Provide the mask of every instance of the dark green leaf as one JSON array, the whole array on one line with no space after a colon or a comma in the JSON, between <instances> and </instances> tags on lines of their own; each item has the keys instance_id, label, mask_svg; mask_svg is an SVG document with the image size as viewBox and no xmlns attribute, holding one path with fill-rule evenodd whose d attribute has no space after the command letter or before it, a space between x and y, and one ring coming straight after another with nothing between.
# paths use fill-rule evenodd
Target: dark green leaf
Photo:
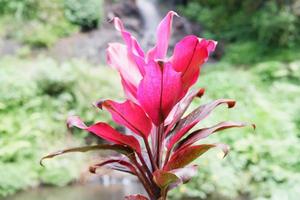
<instances>
[{"instance_id":1,"label":"dark green leaf","mask_svg":"<svg viewBox=\"0 0 300 200\"><path fill-rule=\"evenodd\" d=\"M156 184L162 189L166 189L169 185L178 181L179 181L179 178L174 174L170 172L158 169L153 174L153 178Z\"/></svg>"}]
</instances>

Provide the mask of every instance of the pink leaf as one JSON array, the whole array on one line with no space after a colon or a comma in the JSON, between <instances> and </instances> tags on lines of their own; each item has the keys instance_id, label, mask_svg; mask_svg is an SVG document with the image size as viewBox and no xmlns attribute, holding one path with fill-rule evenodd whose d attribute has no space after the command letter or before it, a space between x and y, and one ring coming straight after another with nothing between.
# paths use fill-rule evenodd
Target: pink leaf
<instances>
[{"instance_id":1,"label":"pink leaf","mask_svg":"<svg viewBox=\"0 0 300 200\"><path fill-rule=\"evenodd\" d=\"M157 62L151 61L146 68L146 73L139 86L137 94L139 103L141 105L152 120L155 125L158 125L166 118L173 107L178 101L181 93L181 82L180 73L174 71L170 63Z\"/></svg>"},{"instance_id":2,"label":"pink leaf","mask_svg":"<svg viewBox=\"0 0 300 200\"><path fill-rule=\"evenodd\" d=\"M122 22L118 17L114 18L114 24L116 29L121 32L123 39L126 44L128 50L128 54L136 63L139 69L141 74L143 75L145 71L144 68L145 61L144 60L144 53L142 49L135 38L127 31L126 31Z\"/></svg>"},{"instance_id":3,"label":"pink leaf","mask_svg":"<svg viewBox=\"0 0 300 200\"><path fill-rule=\"evenodd\" d=\"M107 57L107 62L111 67L117 69L120 74L124 90L127 97L135 101L136 99L136 93L137 87L142 77L137 65L130 55L128 53L126 46L118 43L111 43L113 44L109 44L109 46L106 51Z\"/></svg>"},{"instance_id":4,"label":"pink leaf","mask_svg":"<svg viewBox=\"0 0 300 200\"><path fill-rule=\"evenodd\" d=\"M201 106L196 109L191 113L181 120L179 122L174 131L174 135L170 136L170 138L167 144L167 148L170 149L192 128L200 121L207 117L216 107L222 104L227 104L228 108L230 108L234 107L235 103L235 101L231 99L220 99Z\"/></svg>"},{"instance_id":5,"label":"pink leaf","mask_svg":"<svg viewBox=\"0 0 300 200\"><path fill-rule=\"evenodd\" d=\"M165 59L167 53L169 41L171 33L171 30L173 18L174 15L179 16L173 11L169 11L165 17L160 23L157 29L156 38L157 39L156 46L150 50L149 51L147 54L147 60L164 59Z\"/></svg>"},{"instance_id":6,"label":"pink leaf","mask_svg":"<svg viewBox=\"0 0 300 200\"><path fill-rule=\"evenodd\" d=\"M125 145L130 147L134 150L140 153L141 151L140 145L138 141L135 137L127 135L125 135L117 131L107 124L105 123L99 122L90 126L86 126L81 120L79 117L75 116L71 116L70 118L69 116L67 123L69 127L70 127L74 126L88 131L93 133L98 136L110 142L117 144Z\"/></svg>"},{"instance_id":7,"label":"pink leaf","mask_svg":"<svg viewBox=\"0 0 300 200\"><path fill-rule=\"evenodd\" d=\"M197 81L200 71L200 67L203 63L207 61L210 52L214 51L216 45L216 41L202 39L192 35L186 37L176 44L171 61L173 65L175 70L182 73L183 87L185 91L190 87Z\"/></svg>"},{"instance_id":8,"label":"pink leaf","mask_svg":"<svg viewBox=\"0 0 300 200\"><path fill-rule=\"evenodd\" d=\"M224 153L224 157L226 156L229 150L228 146L224 144L201 144L203 145L191 146L187 147L173 153L173 154L170 159L164 167L163 169L168 171L181 168L184 167L192 162L207 151L212 148L217 147L221 148Z\"/></svg>"},{"instance_id":9,"label":"pink leaf","mask_svg":"<svg viewBox=\"0 0 300 200\"><path fill-rule=\"evenodd\" d=\"M128 100L123 103L118 103L110 100L106 100L99 103L98 102L98 107L102 108L103 107L107 109L111 114L115 122L125 126L137 134L144 138L148 138L149 135L152 127L152 125L151 121L140 106Z\"/></svg>"}]
</instances>

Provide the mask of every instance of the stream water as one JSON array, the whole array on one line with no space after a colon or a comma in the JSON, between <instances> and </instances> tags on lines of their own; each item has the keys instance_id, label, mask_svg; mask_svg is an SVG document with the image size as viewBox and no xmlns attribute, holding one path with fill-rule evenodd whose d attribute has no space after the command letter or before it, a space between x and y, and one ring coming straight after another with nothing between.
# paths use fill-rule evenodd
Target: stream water
<instances>
[{"instance_id":1,"label":"stream water","mask_svg":"<svg viewBox=\"0 0 300 200\"><path fill-rule=\"evenodd\" d=\"M0 200L119 200L123 199L126 195L138 193L139 190L141 190L140 186L136 185L130 185L126 186L119 184L107 186L96 184L89 184L87 185L79 185L63 187L44 187L19 193L11 197L5 198Z\"/></svg>"}]
</instances>

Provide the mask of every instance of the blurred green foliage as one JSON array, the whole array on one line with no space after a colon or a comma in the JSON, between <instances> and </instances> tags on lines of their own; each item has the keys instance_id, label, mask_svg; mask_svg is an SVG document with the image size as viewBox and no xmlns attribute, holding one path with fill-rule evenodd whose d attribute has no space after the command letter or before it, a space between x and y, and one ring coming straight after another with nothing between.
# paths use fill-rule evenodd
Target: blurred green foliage
<instances>
[{"instance_id":1,"label":"blurred green foliage","mask_svg":"<svg viewBox=\"0 0 300 200\"><path fill-rule=\"evenodd\" d=\"M243 65L252 66L253 63L266 62L270 60L278 61L283 62L291 62L296 59L300 58L300 52L299 50L300 46L296 45L295 47L283 48L271 48L268 50L266 50L267 46L262 45L254 40L252 41L242 41L236 42L226 45L225 49L224 56L221 61L223 61L235 64Z\"/></svg>"},{"instance_id":2,"label":"blurred green foliage","mask_svg":"<svg viewBox=\"0 0 300 200\"><path fill-rule=\"evenodd\" d=\"M225 199L235 199L242 194L256 200L267 199L275 200L280 199L297 200L300 194L297 186L300 184L300 118L299 114L300 108L300 62L296 61L288 63L270 61L257 64L250 68L236 68L231 64L224 62L212 65L210 64L204 69L197 86L207 88L204 97L194 102L192 108L216 98L233 98L237 100L237 107L230 110L221 107L214 111L208 119L202 122L199 126L210 126L224 120L234 120L254 123L258 126L255 132L250 128L229 130L212 135L206 142L221 142L229 144L232 149L228 157L222 160L217 151L213 151L198 160L199 168L199 174L188 184L173 192L172 199L197 197L203 199L218 195ZM89 103L101 98L120 98L121 90L116 84L117 75L109 69L94 67L81 61L71 61L60 65L48 58L40 58L36 61L7 58L0 61L0 85L0 116L1 120L0 135L0 196L4 196L15 192L15 191L40 184L61 185L68 183L78 177L83 158L74 156L55 159L47 162L46 168L42 168L37 164L40 157L46 153L71 146L77 146L83 143L86 134L80 132L74 139L70 140L66 134L66 130L63 122L69 114L78 114L88 123L100 120L111 121L106 112L97 113Z\"/></svg>"},{"instance_id":3,"label":"blurred green foliage","mask_svg":"<svg viewBox=\"0 0 300 200\"><path fill-rule=\"evenodd\" d=\"M236 63L245 63L250 64L258 61L269 55L271 53L276 49L293 51L293 47L297 47L298 50L300 40L299 36L300 30L300 17L295 14L292 9L293 1L263 0L256 1L248 0L243 1L237 0L190 0L186 6L180 6L180 11L191 20L200 24L204 30L204 37L212 38L222 42L229 46L229 48L225 50L225 54L231 56L231 48L235 53L240 51L243 53L238 57L231 59ZM250 52L250 55L245 55Z\"/></svg>"},{"instance_id":4,"label":"blurred green foliage","mask_svg":"<svg viewBox=\"0 0 300 200\"><path fill-rule=\"evenodd\" d=\"M269 45L277 47L293 46L295 42L300 42L296 41L297 37L300 32L299 24L299 18L295 15L293 13L287 6L278 6L275 1L269 1L264 7L264 9L260 9L254 14L252 24L253 29L255 32L255 36L262 45Z\"/></svg>"},{"instance_id":5,"label":"blurred green foliage","mask_svg":"<svg viewBox=\"0 0 300 200\"><path fill-rule=\"evenodd\" d=\"M98 27L99 22L102 21L103 15L102 17L103 11L103 4L102 0L64 0L65 8L65 15L68 20L73 23L80 26L83 30L87 30Z\"/></svg>"},{"instance_id":6,"label":"blurred green foliage","mask_svg":"<svg viewBox=\"0 0 300 200\"><path fill-rule=\"evenodd\" d=\"M1 27L0 35L9 38L14 38L32 47L50 47L60 38L67 36L81 28L86 29L96 28L102 19L103 9L102 0L90 0L86 1L78 0L53 0L49 1L31 0L0 0L0 29Z\"/></svg>"},{"instance_id":7,"label":"blurred green foliage","mask_svg":"<svg viewBox=\"0 0 300 200\"><path fill-rule=\"evenodd\" d=\"M40 58L34 61L28 60L21 60L12 58L0 59L0 121L0 197L14 193L19 190L35 186L39 184L64 185L75 179L79 174L79 170L82 165L82 157L71 156L64 159L57 159L46 162L46 168L42 168L39 164L39 159L44 155L51 152L71 146L78 146L83 143L86 133L76 134L75 138L71 137L67 133L66 127L64 122L69 114L74 114L79 115L88 123L94 122L94 120L99 120L110 121L106 112L99 112L90 104L98 99L107 97L118 98L121 93L120 88L116 87L117 76L110 69L101 67L94 67L84 62L72 61L60 65L48 58Z\"/></svg>"},{"instance_id":8,"label":"blurred green foliage","mask_svg":"<svg viewBox=\"0 0 300 200\"><path fill-rule=\"evenodd\" d=\"M16 39L32 47L49 47L55 43L59 38L66 36L77 30L76 26L74 26L67 21L64 16L64 9L62 0L43 1L35 0L0 0L0 6L2 11L0 15L0 21L6 26L3 26L3 32L4 37Z\"/></svg>"},{"instance_id":9,"label":"blurred green foliage","mask_svg":"<svg viewBox=\"0 0 300 200\"><path fill-rule=\"evenodd\" d=\"M210 126L221 121L230 120L243 121L256 124L257 128L254 132L251 128L239 129L233 129L215 134L206 139L203 143L212 142L222 142L230 145L231 151L228 157L222 160L217 151L213 151L198 160L199 168L198 176L189 183L173 193L173 199L179 199L183 196L190 198L195 197L202 199L213 196L217 199L237 199L241 195L247 198L257 200L276 199L297 200L300 195L299 187L300 183L300 117L299 113L300 107L300 62L296 61L287 64L279 62L271 61L258 64L249 69L235 68L230 64L223 62L216 65L207 65L200 78L198 87L205 87L207 91L203 98L194 102L193 107L217 98L232 98L237 100L237 105L234 109L220 108L212 113L209 119L202 122L201 126Z\"/></svg>"},{"instance_id":10,"label":"blurred green foliage","mask_svg":"<svg viewBox=\"0 0 300 200\"><path fill-rule=\"evenodd\" d=\"M38 8L40 7L41 3L41 1L37 0L0 0L0 13L3 14L11 14L15 16L16 18L20 20L24 18L28 19L35 18L38 12Z\"/></svg>"}]
</instances>

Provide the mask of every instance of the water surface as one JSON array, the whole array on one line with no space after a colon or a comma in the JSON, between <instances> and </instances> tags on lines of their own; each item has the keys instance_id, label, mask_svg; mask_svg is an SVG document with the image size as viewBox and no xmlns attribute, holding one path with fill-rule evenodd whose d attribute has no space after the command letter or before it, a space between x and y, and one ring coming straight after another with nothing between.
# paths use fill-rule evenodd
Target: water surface
<instances>
[{"instance_id":1,"label":"water surface","mask_svg":"<svg viewBox=\"0 0 300 200\"><path fill-rule=\"evenodd\" d=\"M62 187L44 187L32 190L21 192L11 197L5 198L2 200L120 200L124 199L124 195L139 193L141 190L140 186L134 184L126 186L122 185L113 185L107 186L91 184L92 185L81 185Z\"/></svg>"}]
</instances>

